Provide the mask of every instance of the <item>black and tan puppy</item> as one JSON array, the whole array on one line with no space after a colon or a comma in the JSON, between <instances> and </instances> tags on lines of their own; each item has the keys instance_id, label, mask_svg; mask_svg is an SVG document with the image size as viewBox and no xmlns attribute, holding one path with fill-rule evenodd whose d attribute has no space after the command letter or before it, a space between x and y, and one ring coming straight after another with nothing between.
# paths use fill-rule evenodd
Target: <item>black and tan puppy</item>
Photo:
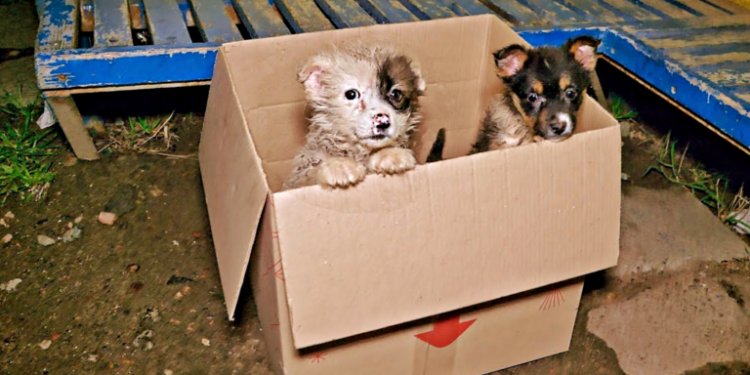
<instances>
[{"instance_id":1,"label":"black and tan puppy","mask_svg":"<svg viewBox=\"0 0 750 375\"><path fill-rule=\"evenodd\" d=\"M497 75L504 83L503 91L495 96L490 102L478 137L471 150L471 154L481 152L518 146L541 140L561 141L571 136L576 128L576 115L583 101L584 94L590 83L590 73L595 67L599 40L589 36L581 36L569 40L560 47L528 48L515 44L496 51L493 55L497 69Z\"/></svg>"},{"instance_id":2,"label":"black and tan puppy","mask_svg":"<svg viewBox=\"0 0 750 375\"><path fill-rule=\"evenodd\" d=\"M324 52L310 58L298 74L299 80L304 84L307 100L313 111L306 144L295 158L293 172L282 188L289 189L316 184L331 188L344 188L358 184L370 173L385 174L397 174L413 169L417 164L410 146L413 131L422 119L418 100L427 86L417 63L405 55L387 46L351 44L331 52Z\"/></svg>"}]
</instances>

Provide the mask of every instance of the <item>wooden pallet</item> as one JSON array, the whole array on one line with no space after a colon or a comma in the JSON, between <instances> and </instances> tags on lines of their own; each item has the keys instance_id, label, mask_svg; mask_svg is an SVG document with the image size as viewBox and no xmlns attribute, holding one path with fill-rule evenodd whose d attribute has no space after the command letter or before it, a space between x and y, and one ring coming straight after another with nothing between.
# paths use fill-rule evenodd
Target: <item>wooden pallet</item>
<instances>
[{"instance_id":1,"label":"wooden pallet","mask_svg":"<svg viewBox=\"0 0 750 375\"><path fill-rule=\"evenodd\" d=\"M602 53L632 75L689 111L739 147L750 149L749 99L747 57L750 50L741 40L748 40L748 10L727 0L308 0L38 0L41 18L37 44L36 65L38 83L78 157L90 160L97 159L98 155L72 97L81 93L203 85L210 83L217 48L221 43L247 39L387 23L407 22L477 14L494 14L507 22L533 45L562 43L565 38L582 33L594 33L603 39Z\"/></svg>"}]
</instances>

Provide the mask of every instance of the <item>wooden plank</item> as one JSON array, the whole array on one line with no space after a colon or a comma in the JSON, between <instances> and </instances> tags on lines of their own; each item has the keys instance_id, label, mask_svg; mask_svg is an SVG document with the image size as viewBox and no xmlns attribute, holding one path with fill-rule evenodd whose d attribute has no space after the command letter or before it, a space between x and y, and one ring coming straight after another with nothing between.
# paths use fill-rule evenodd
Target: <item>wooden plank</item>
<instances>
[{"instance_id":1,"label":"wooden plank","mask_svg":"<svg viewBox=\"0 0 750 375\"><path fill-rule=\"evenodd\" d=\"M688 7L695 10L699 13L704 16L720 16L731 15L731 12L728 12L713 6L707 3L703 0L672 0L674 1L678 1Z\"/></svg>"},{"instance_id":2,"label":"wooden plank","mask_svg":"<svg viewBox=\"0 0 750 375\"><path fill-rule=\"evenodd\" d=\"M236 41L243 39L236 25L232 22L231 13L228 13L223 1L215 0L191 0L194 12L196 26L198 26L204 39L209 42L219 42L217 43Z\"/></svg>"},{"instance_id":3,"label":"wooden plank","mask_svg":"<svg viewBox=\"0 0 750 375\"><path fill-rule=\"evenodd\" d=\"M301 1L297 0L274 0L277 7L292 29L296 33L320 31L335 29L331 23L313 1L305 0Z\"/></svg>"},{"instance_id":4,"label":"wooden plank","mask_svg":"<svg viewBox=\"0 0 750 375\"><path fill-rule=\"evenodd\" d=\"M655 21L646 21L631 25L622 25L623 30L632 34L637 33L640 35L647 35L652 32L658 32L663 30L676 29L688 31L691 30L697 30L709 28L736 25L745 25L750 24L750 15L744 14L742 15L736 15L716 17L701 17L685 19L671 19Z\"/></svg>"},{"instance_id":5,"label":"wooden plank","mask_svg":"<svg viewBox=\"0 0 750 375\"><path fill-rule=\"evenodd\" d=\"M145 16L145 12L142 0L128 0L130 20L130 24L132 29L138 30L142 30L146 28Z\"/></svg>"},{"instance_id":6,"label":"wooden plank","mask_svg":"<svg viewBox=\"0 0 750 375\"><path fill-rule=\"evenodd\" d=\"M679 37L658 39L650 39L642 38L643 42L652 47L661 48L668 50L677 48L695 46L707 46L724 44L729 43L740 43L750 40L750 30L744 30L740 31L732 30L726 30L714 33L703 33L695 35L691 35L680 38Z\"/></svg>"},{"instance_id":7,"label":"wooden plank","mask_svg":"<svg viewBox=\"0 0 750 375\"><path fill-rule=\"evenodd\" d=\"M396 23L417 21L420 20L397 0L357 0L361 7L371 15L379 23Z\"/></svg>"},{"instance_id":8,"label":"wooden plank","mask_svg":"<svg viewBox=\"0 0 750 375\"><path fill-rule=\"evenodd\" d=\"M574 7L586 14L588 20L594 20L606 23L616 24L626 20L622 15L616 14L609 9L603 6L597 0L562 0L563 3L570 8Z\"/></svg>"},{"instance_id":9,"label":"wooden plank","mask_svg":"<svg viewBox=\"0 0 750 375\"><path fill-rule=\"evenodd\" d=\"M539 0L524 0L526 5L538 14L539 17L542 17L550 21L553 25L570 24L574 23L577 24L583 24L590 23L584 17L577 14L572 10L564 5L555 1Z\"/></svg>"},{"instance_id":10,"label":"wooden plank","mask_svg":"<svg viewBox=\"0 0 750 375\"><path fill-rule=\"evenodd\" d=\"M128 46L133 45L128 4L126 0L94 0L95 25L94 38L94 46L98 47L111 46Z\"/></svg>"},{"instance_id":11,"label":"wooden plank","mask_svg":"<svg viewBox=\"0 0 750 375\"><path fill-rule=\"evenodd\" d=\"M95 147L92 139L85 127L82 118L72 97L69 96L65 97L48 97L46 100L51 107L66 137L77 157L84 160L98 160L99 156Z\"/></svg>"},{"instance_id":12,"label":"wooden plank","mask_svg":"<svg viewBox=\"0 0 750 375\"><path fill-rule=\"evenodd\" d=\"M60 97L83 94L102 93L109 92L134 91L171 88L179 88L201 86L209 86L211 82L210 80L206 80L202 81L179 82L156 84L133 85L123 86L118 86L96 87L59 90L52 90L44 91L45 97Z\"/></svg>"},{"instance_id":13,"label":"wooden plank","mask_svg":"<svg viewBox=\"0 0 750 375\"><path fill-rule=\"evenodd\" d=\"M749 104L750 104L750 93L744 93L740 94L736 94L738 97L739 98L743 100Z\"/></svg>"},{"instance_id":14,"label":"wooden plank","mask_svg":"<svg viewBox=\"0 0 750 375\"><path fill-rule=\"evenodd\" d=\"M453 11L454 13L466 15L478 15L487 14L496 15L496 13L486 6L481 3L477 0L451 0L449 6Z\"/></svg>"},{"instance_id":15,"label":"wooden plank","mask_svg":"<svg viewBox=\"0 0 750 375\"><path fill-rule=\"evenodd\" d=\"M693 67L707 65L712 65L729 62L735 62L750 61L750 51L744 50L739 51L735 51L703 55L697 55L689 53L677 52L667 54L672 58L681 63L687 67Z\"/></svg>"},{"instance_id":16,"label":"wooden plank","mask_svg":"<svg viewBox=\"0 0 750 375\"><path fill-rule=\"evenodd\" d=\"M184 21L188 27L194 27L196 26L190 5L186 0L177 0L177 3L183 16Z\"/></svg>"},{"instance_id":17,"label":"wooden plank","mask_svg":"<svg viewBox=\"0 0 750 375\"><path fill-rule=\"evenodd\" d=\"M504 13L511 17L513 21L524 26L540 25L551 24L540 17L534 11L514 0L482 0L485 5L500 14Z\"/></svg>"},{"instance_id":18,"label":"wooden plank","mask_svg":"<svg viewBox=\"0 0 750 375\"><path fill-rule=\"evenodd\" d=\"M40 51L51 51L55 50L75 48L78 43L78 27L79 13L76 8L76 0L44 0L42 7L44 11L40 19L40 25L37 37L37 44Z\"/></svg>"},{"instance_id":19,"label":"wooden plank","mask_svg":"<svg viewBox=\"0 0 750 375\"><path fill-rule=\"evenodd\" d=\"M636 5L628 0L602 0L603 5L611 7L618 10L624 14L629 16L639 21L659 20L662 18L647 10L642 7Z\"/></svg>"},{"instance_id":20,"label":"wooden plank","mask_svg":"<svg viewBox=\"0 0 750 375\"><path fill-rule=\"evenodd\" d=\"M423 20L449 18L458 16L442 3L435 0L401 0L401 3L414 14L419 18Z\"/></svg>"},{"instance_id":21,"label":"wooden plank","mask_svg":"<svg viewBox=\"0 0 750 375\"><path fill-rule=\"evenodd\" d=\"M153 41L154 45L163 45L186 44L192 42L184 21L182 13L177 3L173 0L143 0L146 14L146 17Z\"/></svg>"},{"instance_id":22,"label":"wooden plank","mask_svg":"<svg viewBox=\"0 0 750 375\"><path fill-rule=\"evenodd\" d=\"M351 1L327 0L314 0L319 7L328 17L335 27L339 28L343 28L367 26L373 25L377 23L366 11L355 2Z\"/></svg>"},{"instance_id":23,"label":"wooden plank","mask_svg":"<svg viewBox=\"0 0 750 375\"><path fill-rule=\"evenodd\" d=\"M238 10L238 14L240 18L250 34L251 38L257 38L270 37L290 34L291 32L284 23L283 18L275 6L266 1L246 0L235 0L235 5Z\"/></svg>"},{"instance_id":24,"label":"wooden plank","mask_svg":"<svg viewBox=\"0 0 750 375\"><path fill-rule=\"evenodd\" d=\"M744 7L730 0L703 0L706 2L713 5L730 12L733 14L745 14L750 13L750 0L746 0L748 7Z\"/></svg>"},{"instance_id":25,"label":"wooden plank","mask_svg":"<svg viewBox=\"0 0 750 375\"><path fill-rule=\"evenodd\" d=\"M673 18L691 18L696 16L696 15L680 7L674 5L664 0L638 0L649 7L657 10L667 16Z\"/></svg>"},{"instance_id":26,"label":"wooden plank","mask_svg":"<svg viewBox=\"0 0 750 375\"><path fill-rule=\"evenodd\" d=\"M702 28L698 27L690 28L669 28L657 30L646 30L633 33L637 37L645 39L680 39L705 34L712 34L726 32L739 32L747 30L750 30L750 25L724 25L716 27Z\"/></svg>"},{"instance_id":27,"label":"wooden plank","mask_svg":"<svg viewBox=\"0 0 750 375\"><path fill-rule=\"evenodd\" d=\"M143 46L82 49L37 53L36 64L38 86L43 90L114 86L210 80L212 78L214 61L220 43L201 43L197 44L166 46ZM184 70L178 67L189 67Z\"/></svg>"},{"instance_id":28,"label":"wooden plank","mask_svg":"<svg viewBox=\"0 0 750 375\"><path fill-rule=\"evenodd\" d=\"M699 75L716 84L722 86L736 86L746 84L750 84L750 71L742 71L730 68L728 69L721 69L698 71Z\"/></svg>"}]
</instances>

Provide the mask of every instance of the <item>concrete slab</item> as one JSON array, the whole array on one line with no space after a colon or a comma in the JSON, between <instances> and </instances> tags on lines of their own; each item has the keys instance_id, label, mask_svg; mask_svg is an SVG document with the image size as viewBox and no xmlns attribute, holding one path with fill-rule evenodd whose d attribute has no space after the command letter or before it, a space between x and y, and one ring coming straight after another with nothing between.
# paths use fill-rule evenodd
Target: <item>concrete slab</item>
<instances>
[{"instance_id":1,"label":"concrete slab","mask_svg":"<svg viewBox=\"0 0 750 375\"><path fill-rule=\"evenodd\" d=\"M750 361L750 317L717 281L703 279L692 272L683 272L656 284L652 288L639 293L632 298L600 307L589 312L587 329L604 340L608 346L616 352L620 367L627 375L677 375L711 362Z\"/></svg>"},{"instance_id":2,"label":"concrete slab","mask_svg":"<svg viewBox=\"0 0 750 375\"><path fill-rule=\"evenodd\" d=\"M622 279L628 280L632 274L654 270L676 270L692 261L720 261L745 256L745 245L738 235L722 224L713 213L683 188L649 189L630 185L623 190L621 225L621 251L618 265L609 272Z\"/></svg>"}]
</instances>

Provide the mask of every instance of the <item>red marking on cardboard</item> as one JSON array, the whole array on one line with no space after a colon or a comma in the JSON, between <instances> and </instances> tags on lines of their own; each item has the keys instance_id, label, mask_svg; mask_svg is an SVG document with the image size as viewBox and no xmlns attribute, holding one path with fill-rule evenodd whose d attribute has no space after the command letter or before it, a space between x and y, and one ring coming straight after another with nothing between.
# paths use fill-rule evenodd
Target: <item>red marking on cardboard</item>
<instances>
[{"instance_id":1,"label":"red marking on cardboard","mask_svg":"<svg viewBox=\"0 0 750 375\"><path fill-rule=\"evenodd\" d=\"M313 354L311 360L312 363L319 363L325 360L325 356L326 354L322 352L317 352Z\"/></svg>"},{"instance_id":2,"label":"red marking on cardboard","mask_svg":"<svg viewBox=\"0 0 750 375\"><path fill-rule=\"evenodd\" d=\"M549 292L545 297L542 303L539 308L539 311L549 310L558 306L565 302L563 294L558 288Z\"/></svg>"},{"instance_id":3,"label":"red marking on cardboard","mask_svg":"<svg viewBox=\"0 0 750 375\"><path fill-rule=\"evenodd\" d=\"M449 318L434 323L434 330L414 335L419 339L436 348L443 348L449 346L461 336L477 319L473 319L465 322L460 322L460 315Z\"/></svg>"}]
</instances>

